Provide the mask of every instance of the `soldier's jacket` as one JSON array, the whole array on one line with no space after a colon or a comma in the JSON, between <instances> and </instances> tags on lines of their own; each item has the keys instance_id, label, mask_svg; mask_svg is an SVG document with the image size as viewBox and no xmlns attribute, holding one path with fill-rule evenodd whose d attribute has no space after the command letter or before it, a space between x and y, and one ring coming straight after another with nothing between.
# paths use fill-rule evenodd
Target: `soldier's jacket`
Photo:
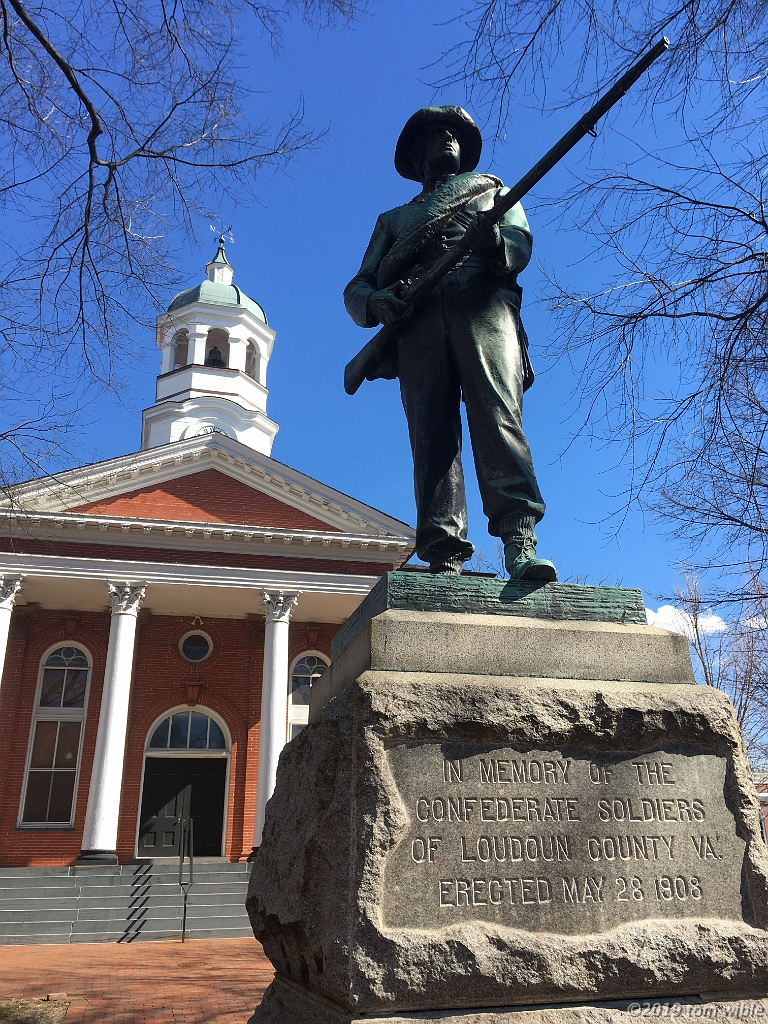
<instances>
[{"instance_id":1,"label":"soldier's jacket","mask_svg":"<svg viewBox=\"0 0 768 1024\"><path fill-rule=\"evenodd\" d=\"M402 280L408 285L462 238L471 219L477 212L491 210L497 196L508 192L499 179L484 174L464 173L457 176L431 193L423 193L406 204L380 214L359 271L345 289L344 300L348 313L360 327L376 327L378 322L369 312L367 302L370 293ZM473 266L485 273L495 275L516 299L518 318L518 335L523 351L525 389L533 382L533 373L527 354L527 339L518 315L522 293L516 275L525 268L531 258L532 236L522 205L518 204L499 221L502 244L493 258L470 255L459 266ZM392 345L368 379L397 377L396 345Z\"/></svg>"}]
</instances>

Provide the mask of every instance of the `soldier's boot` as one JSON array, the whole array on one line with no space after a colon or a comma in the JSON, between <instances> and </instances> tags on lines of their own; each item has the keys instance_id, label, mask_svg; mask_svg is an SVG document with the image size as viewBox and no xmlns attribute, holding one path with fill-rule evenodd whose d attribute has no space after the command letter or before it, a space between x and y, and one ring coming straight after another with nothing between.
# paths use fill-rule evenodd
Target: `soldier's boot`
<instances>
[{"instance_id":1,"label":"soldier's boot","mask_svg":"<svg viewBox=\"0 0 768 1024\"><path fill-rule=\"evenodd\" d=\"M512 581L529 581L552 582L557 581L557 569L551 561L535 557L537 539L534 531L535 521L532 516L521 516L514 523L511 532L505 532L502 536L504 547L505 565Z\"/></svg>"}]
</instances>

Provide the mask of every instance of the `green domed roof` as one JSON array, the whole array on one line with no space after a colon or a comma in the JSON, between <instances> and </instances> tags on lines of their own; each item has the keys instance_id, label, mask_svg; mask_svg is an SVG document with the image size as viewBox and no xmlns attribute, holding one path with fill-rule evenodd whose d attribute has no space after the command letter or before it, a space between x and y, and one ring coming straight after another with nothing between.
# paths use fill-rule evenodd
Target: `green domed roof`
<instances>
[{"instance_id":1,"label":"green domed roof","mask_svg":"<svg viewBox=\"0 0 768 1024\"><path fill-rule=\"evenodd\" d=\"M246 295L236 285L226 285L205 280L198 285L178 293L171 302L168 308L169 314L185 306L198 302L231 306L240 306L246 309L266 324L268 322L264 311L260 305Z\"/></svg>"},{"instance_id":2,"label":"green domed roof","mask_svg":"<svg viewBox=\"0 0 768 1024\"><path fill-rule=\"evenodd\" d=\"M227 259L224 246L224 235L219 237L218 250L214 258L206 267L209 278L196 286L178 293L171 302L167 311L170 313L191 304L198 302L242 307L250 312L266 324L267 320L265 312L260 305L246 295L235 285L214 281L217 268L226 267L231 273L229 277L230 282L234 273L234 269Z\"/></svg>"}]
</instances>

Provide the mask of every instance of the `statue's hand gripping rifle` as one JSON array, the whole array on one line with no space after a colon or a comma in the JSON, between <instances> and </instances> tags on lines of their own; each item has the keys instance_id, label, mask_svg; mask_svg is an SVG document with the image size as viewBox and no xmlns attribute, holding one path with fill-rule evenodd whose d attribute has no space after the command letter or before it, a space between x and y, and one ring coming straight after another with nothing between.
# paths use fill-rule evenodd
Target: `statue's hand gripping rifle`
<instances>
[{"instance_id":1,"label":"statue's hand gripping rifle","mask_svg":"<svg viewBox=\"0 0 768 1024\"><path fill-rule=\"evenodd\" d=\"M614 85L507 193L498 198L492 209L481 215L492 223L497 223L587 134L595 134L595 125L625 94L650 66L669 47L669 40L665 37L640 58ZM465 237L437 261L403 296L408 303L405 311L396 321L382 328L346 366L344 377L345 391L352 396L364 381L372 373L382 353L401 327L411 319L424 296L471 251Z\"/></svg>"}]
</instances>

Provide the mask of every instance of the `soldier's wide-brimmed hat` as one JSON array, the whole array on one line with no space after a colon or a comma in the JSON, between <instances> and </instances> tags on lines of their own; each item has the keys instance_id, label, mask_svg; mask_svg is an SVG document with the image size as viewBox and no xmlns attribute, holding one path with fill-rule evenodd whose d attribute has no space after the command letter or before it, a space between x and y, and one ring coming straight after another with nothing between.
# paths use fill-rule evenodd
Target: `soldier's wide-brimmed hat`
<instances>
[{"instance_id":1,"label":"soldier's wide-brimmed hat","mask_svg":"<svg viewBox=\"0 0 768 1024\"><path fill-rule=\"evenodd\" d=\"M408 179L416 181L420 179L412 160L411 151L419 137L427 127L436 124L444 124L454 130L459 138L461 149L461 161L460 172L474 171L479 161L482 148L482 139L479 129L470 115L462 108L450 105L424 107L417 111L406 123L397 142L394 159L395 167L399 174Z\"/></svg>"}]
</instances>

